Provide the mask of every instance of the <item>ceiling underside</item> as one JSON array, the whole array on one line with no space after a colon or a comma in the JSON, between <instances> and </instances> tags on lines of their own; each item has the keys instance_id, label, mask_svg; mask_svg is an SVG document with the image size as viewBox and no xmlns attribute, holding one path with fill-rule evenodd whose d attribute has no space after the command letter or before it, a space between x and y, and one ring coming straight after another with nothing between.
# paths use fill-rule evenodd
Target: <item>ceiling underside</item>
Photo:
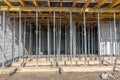
<instances>
[{"instance_id":1,"label":"ceiling underside","mask_svg":"<svg viewBox=\"0 0 120 80\"><path fill-rule=\"evenodd\" d=\"M0 10L2 11L4 10L8 12L11 16L15 17L19 17L19 11L22 11L22 17L27 17L33 20L35 20L35 11L38 11L39 13L39 19L43 21L47 19L48 19L48 16L52 21L53 17L53 11L55 11L56 22L58 19L58 23L60 18L62 18L63 21L69 21L70 17L70 11L72 12L72 16L73 20L78 21L83 21L83 12L86 12L86 17L88 22L94 22L94 20L97 20L97 12L100 12L100 16L101 20L106 20L106 18L113 18L113 13L116 12L116 18L120 18L120 0L0 0Z\"/></svg>"}]
</instances>

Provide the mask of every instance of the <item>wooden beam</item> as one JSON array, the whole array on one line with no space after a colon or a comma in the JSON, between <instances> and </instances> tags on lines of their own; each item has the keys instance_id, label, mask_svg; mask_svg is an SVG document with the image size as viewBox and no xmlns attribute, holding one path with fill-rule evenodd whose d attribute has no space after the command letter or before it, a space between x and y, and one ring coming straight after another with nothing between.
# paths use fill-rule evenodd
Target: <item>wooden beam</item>
<instances>
[{"instance_id":1,"label":"wooden beam","mask_svg":"<svg viewBox=\"0 0 120 80\"><path fill-rule=\"evenodd\" d=\"M92 8L96 9L101 7L106 1L107 0L100 0L97 5L96 5ZM87 16L91 16L92 13L88 13Z\"/></svg>"},{"instance_id":2,"label":"wooden beam","mask_svg":"<svg viewBox=\"0 0 120 80\"><path fill-rule=\"evenodd\" d=\"M24 8L26 5L27 4L23 1L25 0L19 0L19 1Z\"/></svg>"},{"instance_id":3,"label":"wooden beam","mask_svg":"<svg viewBox=\"0 0 120 80\"><path fill-rule=\"evenodd\" d=\"M83 11L87 8L91 1L92 0L87 0L83 6L82 9L83 7Z\"/></svg>"},{"instance_id":4,"label":"wooden beam","mask_svg":"<svg viewBox=\"0 0 120 80\"><path fill-rule=\"evenodd\" d=\"M107 8L111 8L119 4L120 2L120 0L114 0L112 3L107 6Z\"/></svg>"},{"instance_id":5,"label":"wooden beam","mask_svg":"<svg viewBox=\"0 0 120 80\"><path fill-rule=\"evenodd\" d=\"M42 11L47 12L52 11L61 12L59 11L66 12L71 12L69 11L76 12L83 12L82 9L83 8L69 7L29 7L15 6L10 7L6 6L2 6L1 5L0 10L11 11L21 11L19 10L24 11L33 11L37 10L38 11ZM116 12L120 12L120 9L114 8L99 8L99 12L111 12L109 13ZM97 12L97 10L93 8L87 8L83 11L88 12Z\"/></svg>"},{"instance_id":6,"label":"wooden beam","mask_svg":"<svg viewBox=\"0 0 120 80\"><path fill-rule=\"evenodd\" d=\"M14 4L8 0L3 0L7 5L11 7L12 6L14 6Z\"/></svg>"},{"instance_id":7,"label":"wooden beam","mask_svg":"<svg viewBox=\"0 0 120 80\"><path fill-rule=\"evenodd\" d=\"M99 8L107 1L105 0L100 0L97 5L94 6L95 9Z\"/></svg>"},{"instance_id":8,"label":"wooden beam","mask_svg":"<svg viewBox=\"0 0 120 80\"><path fill-rule=\"evenodd\" d=\"M72 8L73 7L75 7L77 2L77 0L73 0Z\"/></svg>"},{"instance_id":9,"label":"wooden beam","mask_svg":"<svg viewBox=\"0 0 120 80\"><path fill-rule=\"evenodd\" d=\"M34 3L35 7L38 7L38 4L36 0L33 0L33 5Z\"/></svg>"}]
</instances>

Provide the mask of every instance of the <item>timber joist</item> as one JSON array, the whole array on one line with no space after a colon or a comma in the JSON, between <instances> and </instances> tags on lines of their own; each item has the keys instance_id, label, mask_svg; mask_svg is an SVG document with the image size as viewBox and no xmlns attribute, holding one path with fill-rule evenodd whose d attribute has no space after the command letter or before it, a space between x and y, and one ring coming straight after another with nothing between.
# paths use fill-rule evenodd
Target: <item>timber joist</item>
<instances>
[{"instance_id":1,"label":"timber joist","mask_svg":"<svg viewBox=\"0 0 120 80\"><path fill-rule=\"evenodd\" d=\"M0 11L36 11L47 12L51 11L60 12L71 12L69 11L75 12L102 12L100 13L108 12L112 13L113 12L120 12L120 9L116 8L101 8L97 9L91 8L87 8L83 11L83 9L82 8L70 7L26 7L14 6L10 7L6 6L0 6Z\"/></svg>"}]
</instances>

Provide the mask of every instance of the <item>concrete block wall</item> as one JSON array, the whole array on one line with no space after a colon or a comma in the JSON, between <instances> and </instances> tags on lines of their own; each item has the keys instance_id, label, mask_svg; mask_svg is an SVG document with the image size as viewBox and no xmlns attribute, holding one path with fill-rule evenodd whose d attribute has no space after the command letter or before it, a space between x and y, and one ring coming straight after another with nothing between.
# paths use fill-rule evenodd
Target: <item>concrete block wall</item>
<instances>
[{"instance_id":1,"label":"concrete block wall","mask_svg":"<svg viewBox=\"0 0 120 80\"><path fill-rule=\"evenodd\" d=\"M113 21L108 21L104 22L101 22L100 26L101 24L100 28L102 29L100 29L101 35L100 33L101 38L100 43L100 50L101 48L100 53L102 55L113 55L117 54L114 52L115 50L115 34L114 25ZM116 38L117 36L117 53L118 55L120 53L119 48L119 42L120 44L119 38L119 34L118 34L120 31L119 27L120 28L118 21L117 23L116 26L117 33ZM111 26L110 25L111 22ZM111 31L110 30L111 27ZM111 38L112 36L112 40Z\"/></svg>"},{"instance_id":2,"label":"concrete block wall","mask_svg":"<svg viewBox=\"0 0 120 80\"><path fill-rule=\"evenodd\" d=\"M16 58L18 57L18 53L19 47L18 49L19 43L19 32L18 34L19 30L18 22L16 19L15 30L15 43L14 46L15 44L14 49L14 55L13 53L12 49L13 51L12 47L13 49L12 43L13 45L13 31L14 25L13 27L14 23L13 25L13 19L12 21L10 17L6 15L6 19L5 30L5 62L8 61L12 60L12 56L13 54L15 59ZM2 19L2 15L0 15L0 64L3 58L2 56L3 52L3 33L2 26L3 28L1 20ZM22 42L21 43L22 45Z\"/></svg>"}]
</instances>

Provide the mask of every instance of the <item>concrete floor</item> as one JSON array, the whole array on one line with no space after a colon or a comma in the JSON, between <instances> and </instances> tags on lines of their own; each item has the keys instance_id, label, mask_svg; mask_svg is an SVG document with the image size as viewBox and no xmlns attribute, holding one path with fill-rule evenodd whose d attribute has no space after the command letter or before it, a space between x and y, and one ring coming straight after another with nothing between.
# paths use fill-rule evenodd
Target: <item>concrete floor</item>
<instances>
[{"instance_id":1,"label":"concrete floor","mask_svg":"<svg viewBox=\"0 0 120 80\"><path fill-rule=\"evenodd\" d=\"M100 80L99 76L100 72L98 73L91 73L93 74L89 73L65 73L59 74L58 72L54 72L40 73L30 73L26 72L28 73L16 73L11 76L5 75L0 75L0 80Z\"/></svg>"},{"instance_id":2,"label":"concrete floor","mask_svg":"<svg viewBox=\"0 0 120 80\"><path fill-rule=\"evenodd\" d=\"M102 72L94 72L90 73L92 72L86 73L79 73L81 72L77 73L64 73L60 74L57 72L43 72L45 73L41 72L37 72L39 73L35 72L30 73L32 72L26 72L22 73L24 72L18 72L20 73L16 73L11 76L7 75L0 75L0 80L101 80L100 77L99 77ZM120 79L120 75L118 79L119 80ZM108 79L111 80L113 79Z\"/></svg>"}]
</instances>

